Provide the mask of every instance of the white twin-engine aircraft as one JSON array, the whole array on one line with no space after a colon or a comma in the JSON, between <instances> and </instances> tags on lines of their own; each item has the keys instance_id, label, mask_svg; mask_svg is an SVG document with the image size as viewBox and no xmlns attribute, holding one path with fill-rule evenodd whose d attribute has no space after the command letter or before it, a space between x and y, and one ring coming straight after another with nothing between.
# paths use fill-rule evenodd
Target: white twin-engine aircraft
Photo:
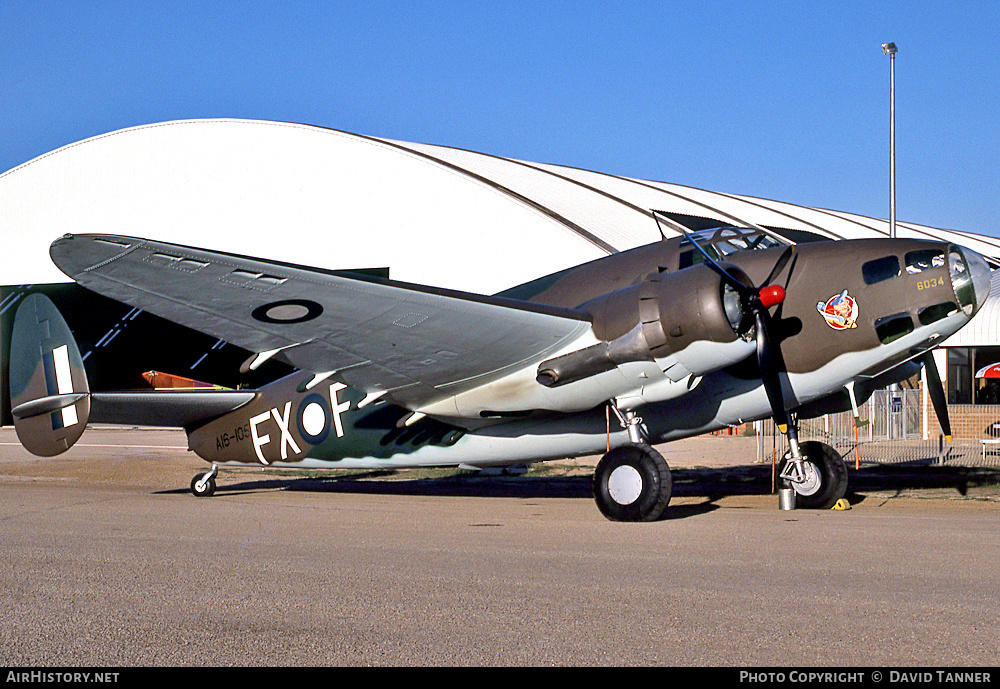
<instances>
[{"instance_id":1,"label":"white twin-engine aircraft","mask_svg":"<svg viewBox=\"0 0 1000 689\"><path fill-rule=\"evenodd\" d=\"M81 286L252 351L247 368L274 357L298 370L257 390L90 393L80 353L65 321L47 298L36 294L23 302L16 315L11 348L11 399L17 434L27 450L46 457L64 451L80 437L88 421L183 426L191 449L213 466L190 483L195 496L212 495L219 465L243 464L309 468L364 468L435 466L491 467L606 452L594 473L594 495L600 511L611 520L656 520L671 500L671 471L652 445L771 416L788 436L790 449L779 470L803 507L828 508L845 494L848 476L842 458L828 445L797 440L796 419L850 408L879 388L927 368L931 396L944 433L950 433L943 391L930 350L969 321L990 294L990 269L982 257L966 248L942 242L907 239L840 240L791 245L757 228L718 227L613 254L488 297L410 284L350 271L327 271L123 236L65 235L49 250L54 263Z\"/></svg>"}]
</instances>

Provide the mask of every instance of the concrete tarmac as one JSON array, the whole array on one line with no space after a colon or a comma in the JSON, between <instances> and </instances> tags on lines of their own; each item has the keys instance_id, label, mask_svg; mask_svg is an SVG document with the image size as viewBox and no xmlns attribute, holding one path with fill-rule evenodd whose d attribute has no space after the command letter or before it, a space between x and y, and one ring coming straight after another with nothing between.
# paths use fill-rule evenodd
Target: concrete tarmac
<instances>
[{"instance_id":1,"label":"concrete tarmac","mask_svg":"<svg viewBox=\"0 0 1000 689\"><path fill-rule=\"evenodd\" d=\"M191 477L208 466L186 451L182 432L92 429L71 451L57 458L33 458L20 448L11 429L0 429L0 652L7 666L204 666L367 665L390 666L622 665L788 667L841 666L995 666L1000 628L1000 489L991 471L937 471L932 466L888 473L852 470L851 511L781 511L770 489L770 466L752 465L752 447L743 438L700 438L661 447L674 469L675 495L665 519L648 525L604 521L591 499L588 460L552 464L548 472L515 477L453 476L430 472L346 476L224 469L214 498L198 500L187 491Z\"/></svg>"}]
</instances>

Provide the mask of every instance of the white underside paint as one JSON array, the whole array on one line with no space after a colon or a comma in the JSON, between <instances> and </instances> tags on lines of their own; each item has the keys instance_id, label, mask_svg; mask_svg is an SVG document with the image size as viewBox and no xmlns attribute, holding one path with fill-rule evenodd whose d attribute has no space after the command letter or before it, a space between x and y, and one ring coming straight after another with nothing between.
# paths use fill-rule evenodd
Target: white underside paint
<instances>
[{"instance_id":1,"label":"white underside paint","mask_svg":"<svg viewBox=\"0 0 1000 689\"><path fill-rule=\"evenodd\" d=\"M390 458L362 457L331 461L306 459L300 463L286 464L276 462L272 466L293 466L303 468L369 469L383 467L404 468L426 466L499 466L578 456L603 454L608 444L613 448L628 442L628 435L613 418L607 426L604 414L598 409L591 413L566 416L544 422L535 420L514 421L487 427L463 436L455 445L448 447L426 446L410 453L396 455ZM702 426L675 429L653 438L653 442L667 442L770 416L770 407L763 387L759 382L738 380L719 372L703 378L691 395L675 400L643 406L640 413L648 427L655 428L668 423L708 400L718 405L716 416ZM930 326L924 326L891 344L866 351L844 354L815 372L789 375L789 382L801 404L826 396L891 354L919 346L936 333L952 333L968 320L961 313Z\"/></svg>"}]
</instances>

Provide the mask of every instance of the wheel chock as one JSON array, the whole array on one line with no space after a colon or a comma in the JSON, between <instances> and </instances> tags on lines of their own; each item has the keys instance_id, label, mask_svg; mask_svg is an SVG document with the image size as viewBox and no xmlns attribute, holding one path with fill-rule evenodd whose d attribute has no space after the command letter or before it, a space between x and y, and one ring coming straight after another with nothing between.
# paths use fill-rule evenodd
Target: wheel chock
<instances>
[{"instance_id":1,"label":"wheel chock","mask_svg":"<svg viewBox=\"0 0 1000 689\"><path fill-rule=\"evenodd\" d=\"M851 505L846 499L842 498L835 503L831 509L841 511L851 510Z\"/></svg>"}]
</instances>

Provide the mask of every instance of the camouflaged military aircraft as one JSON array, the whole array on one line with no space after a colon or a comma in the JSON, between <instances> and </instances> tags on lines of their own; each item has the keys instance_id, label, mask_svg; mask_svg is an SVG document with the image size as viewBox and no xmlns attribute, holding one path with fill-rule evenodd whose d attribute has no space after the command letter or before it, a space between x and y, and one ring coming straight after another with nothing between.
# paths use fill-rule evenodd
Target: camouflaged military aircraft
<instances>
[{"instance_id":1,"label":"camouflaged military aircraft","mask_svg":"<svg viewBox=\"0 0 1000 689\"><path fill-rule=\"evenodd\" d=\"M659 519L671 498L671 470L652 445L772 416L790 441L779 475L796 492L799 507L828 508L845 495L848 472L838 452L821 442L798 442L797 420L853 407L876 390L927 368L930 392L943 431L950 434L944 395L930 351L971 319L990 293L990 268L981 256L955 244L913 239L863 239L792 244L762 228L718 227L613 254L488 297L416 285L350 271L330 271L116 235L67 235L52 243L50 254L57 267L86 288L253 351L248 370L273 357L294 367L294 373L255 390L90 393L80 353L65 321L45 296L33 295L19 307L12 334L10 387L17 434L27 450L46 457L69 449L90 421L183 427L191 449L213 466L191 480L194 495L211 496L220 464L318 468L369 468L433 466L492 467L603 453L594 475L594 496L600 511L612 521Z\"/></svg>"}]
</instances>

